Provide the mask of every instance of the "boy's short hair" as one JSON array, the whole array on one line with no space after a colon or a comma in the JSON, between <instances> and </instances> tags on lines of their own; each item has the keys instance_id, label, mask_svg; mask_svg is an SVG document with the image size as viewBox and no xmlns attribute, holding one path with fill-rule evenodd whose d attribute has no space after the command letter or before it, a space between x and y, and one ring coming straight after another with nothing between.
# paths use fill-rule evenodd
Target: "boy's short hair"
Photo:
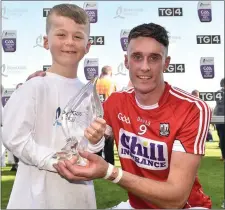
<instances>
[{"instance_id":1,"label":"boy's short hair","mask_svg":"<svg viewBox=\"0 0 225 210\"><path fill-rule=\"evenodd\" d=\"M59 16L67 17L73 20L78 24L88 25L88 36L90 32L90 23L89 18L85 10L78 6L74 4L58 4L53 7L48 14L47 18L46 19L46 33L48 34L51 25L50 20L50 18L52 14L55 14Z\"/></svg>"}]
</instances>

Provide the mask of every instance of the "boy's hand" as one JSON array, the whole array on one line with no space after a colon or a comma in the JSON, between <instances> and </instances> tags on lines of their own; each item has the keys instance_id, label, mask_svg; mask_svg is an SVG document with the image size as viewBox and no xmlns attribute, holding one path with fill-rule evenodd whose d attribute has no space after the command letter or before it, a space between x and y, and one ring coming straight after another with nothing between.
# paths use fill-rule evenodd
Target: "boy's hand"
<instances>
[{"instance_id":1,"label":"boy's hand","mask_svg":"<svg viewBox=\"0 0 225 210\"><path fill-rule=\"evenodd\" d=\"M102 138L105 132L106 128L106 122L105 120L101 118L98 118L94 120L89 127L85 129L84 134L85 137L93 144L95 144L99 142Z\"/></svg>"},{"instance_id":2,"label":"boy's hand","mask_svg":"<svg viewBox=\"0 0 225 210\"><path fill-rule=\"evenodd\" d=\"M36 71L36 72L30 75L29 76L26 80L27 81L35 77L40 76L44 77L46 74L46 72L44 71Z\"/></svg>"}]
</instances>

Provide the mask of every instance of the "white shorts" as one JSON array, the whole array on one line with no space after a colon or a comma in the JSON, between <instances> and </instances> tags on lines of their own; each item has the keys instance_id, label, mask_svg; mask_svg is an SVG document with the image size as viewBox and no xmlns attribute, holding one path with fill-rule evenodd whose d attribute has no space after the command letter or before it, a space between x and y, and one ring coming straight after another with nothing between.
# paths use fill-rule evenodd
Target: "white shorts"
<instances>
[{"instance_id":1,"label":"white shorts","mask_svg":"<svg viewBox=\"0 0 225 210\"><path fill-rule=\"evenodd\" d=\"M112 209L134 209L130 204L128 199L126 202L122 202L118 204L118 205L111 208ZM187 209L206 209L208 208L200 207L192 207L190 208Z\"/></svg>"}]
</instances>

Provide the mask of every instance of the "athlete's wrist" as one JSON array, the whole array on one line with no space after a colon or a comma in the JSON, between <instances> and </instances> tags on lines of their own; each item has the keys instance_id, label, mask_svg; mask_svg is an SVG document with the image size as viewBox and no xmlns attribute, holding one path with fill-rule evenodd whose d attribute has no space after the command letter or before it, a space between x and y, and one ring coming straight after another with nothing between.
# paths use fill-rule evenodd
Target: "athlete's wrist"
<instances>
[{"instance_id":1,"label":"athlete's wrist","mask_svg":"<svg viewBox=\"0 0 225 210\"><path fill-rule=\"evenodd\" d=\"M103 178L107 180L112 181L114 183L118 183L121 179L123 175L123 172L121 168L118 168L109 163L108 164L108 168L104 177Z\"/></svg>"}]
</instances>

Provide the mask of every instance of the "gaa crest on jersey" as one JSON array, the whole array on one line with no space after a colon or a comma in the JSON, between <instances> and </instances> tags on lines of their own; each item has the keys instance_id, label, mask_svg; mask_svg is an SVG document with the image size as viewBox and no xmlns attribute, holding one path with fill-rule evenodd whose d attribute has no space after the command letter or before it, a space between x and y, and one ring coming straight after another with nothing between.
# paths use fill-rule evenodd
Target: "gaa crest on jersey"
<instances>
[{"instance_id":1,"label":"gaa crest on jersey","mask_svg":"<svg viewBox=\"0 0 225 210\"><path fill-rule=\"evenodd\" d=\"M123 158L130 159L136 163L140 168L143 168L151 170L164 170L168 168L168 151L167 144L164 142L143 137L127 131L121 128L119 132L119 139L118 152L120 157Z\"/></svg>"},{"instance_id":2,"label":"gaa crest on jersey","mask_svg":"<svg viewBox=\"0 0 225 210\"><path fill-rule=\"evenodd\" d=\"M168 137L170 133L170 130L169 123L160 123L160 136L164 136Z\"/></svg>"}]
</instances>

